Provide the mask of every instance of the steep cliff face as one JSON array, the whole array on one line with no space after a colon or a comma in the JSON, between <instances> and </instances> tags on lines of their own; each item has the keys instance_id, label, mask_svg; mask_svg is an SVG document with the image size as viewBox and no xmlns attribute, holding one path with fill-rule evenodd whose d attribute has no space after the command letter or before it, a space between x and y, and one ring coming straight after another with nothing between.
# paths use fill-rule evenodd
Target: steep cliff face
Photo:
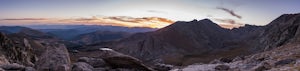
<instances>
[{"instance_id":1,"label":"steep cliff face","mask_svg":"<svg viewBox=\"0 0 300 71\"><path fill-rule=\"evenodd\" d=\"M0 36L0 68L2 68L6 70L10 70L11 68L9 67L17 67L19 66L19 68L14 70L24 70L25 68L24 66L38 69L38 71L45 70L65 71L69 71L70 69L70 58L68 54L68 52L66 48L63 44L58 44L57 40L53 39L37 37L32 37L28 39L29 36L22 34L9 34L8 38L5 34L1 33ZM16 65L15 63L20 64L20 65Z\"/></svg>"},{"instance_id":2,"label":"steep cliff face","mask_svg":"<svg viewBox=\"0 0 300 71\"><path fill-rule=\"evenodd\" d=\"M8 58L6 59L10 62L8 63L17 63L26 65L31 66L35 65L33 64L36 60L36 56L33 53L33 49L30 45L28 40L24 38L22 41L18 41L18 42L13 41L6 36L5 34L1 33L0 36L1 46L0 51L1 49L1 55L5 57L2 58Z\"/></svg>"},{"instance_id":3,"label":"steep cliff face","mask_svg":"<svg viewBox=\"0 0 300 71\"><path fill-rule=\"evenodd\" d=\"M256 49L267 50L280 46L281 46L287 43L292 42L298 42L300 39L299 40L300 34L299 26L300 24L300 14L285 14L276 19L266 26L265 27L264 31L261 34L260 32L259 38L257 38L259 41L258 45L256 47L258 48Z\"/></svg>"},{"instance_id":4,"label":"steep cliff face","mask_svg":"<svg viewBox=\"0 0 300 71\"><path fill-rule=\"evenodd\" d=\"M70 71L71 67L70 69L71 63L68 51L64 45L62 44L57 43L53 42L52 43L48 43L48 40L45 44L45 42L42 42L46 48L45 50L39 58L39 59L35 64L38 71L44 71L42 70L53 71Z\"/></svg>"}]
</instances>

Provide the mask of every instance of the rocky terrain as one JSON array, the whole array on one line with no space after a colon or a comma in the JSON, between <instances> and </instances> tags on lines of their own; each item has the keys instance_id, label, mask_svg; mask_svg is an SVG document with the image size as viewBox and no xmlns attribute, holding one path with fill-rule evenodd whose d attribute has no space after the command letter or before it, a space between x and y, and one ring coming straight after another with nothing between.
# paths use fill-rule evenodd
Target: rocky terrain
<instances>
[{"instance_id":1,"label":"rocky terrain","mask_svg":"<svg viewBox=\"0 0 300 71\"><path fill-rule=\"evenodd\" d=\"M57 65L66 65L66 70L68 66L69 68L70 59L67 51L64 45L60 43L58 43L55 39L51 39L45 38L41 39L41 37L35 37L29 36L31 37L30 39L28 35L24 34L13 34L7 35L3 33L1 33L1 58L2 58L0 62L1 62L0 68L10 71L12 70L19 71L36 71L34 70L41 71L45 71L53 70L57 71L60 67ZM56 60L58 62L53 62ZM55 60L52 61L52 59L55 59ZM58 44L53 44L56 43ZM51 60L47 60L50 59L51 59Z\"/></svg>"},{"instance_id":2,"label":"rocky terrain","mask_svg":"<svg viewBox=\"0 0 300 71\"><path fill-rule=\"evenodd\" d=\"M237 57L231 60L230 62L222 61L222 59L217 59L208 64L199 64L195 63L195 64L184 67L179 67L175 68L172 70L170 71L219 71L217 70L222 71L298 71L300 70L299 65L300 65L299 52L300 47L299 46L299 42L294 42L296 43L289 43L285 45L275 48L269 51L262 52L260 53L247 56L243 57Z\"/></svg>"},{"instance_id":3,"label":"rocky terrain","mask_svg":"<svg viewBox=\"0 0 300 71\"><path fill-rule=\"evenodd\" d=\"M224 57L233 58L236 56L244 55L248 55L255 52L249 49L254 45L251 44L256 44L255 40L251 38L256 38L257 32L262 27L247 25L241 28L229 30L221 27L214 23L208 19L202 20L196 20L188 22L184 22L180 21L166 27L153 32L142 33L138 33L131 36L127 38L121 39L121 40L108 45L104 45L88 46L89 48L100 47L110 47L115 50L123 53L128 54L143 60L144 62L153 63L163 63L175 65L187 65L192 64L196 62L202 62L207 63L212 60L217 58Z\"/></svg>"},{"instance_id":4,"label":"rocky terrain","mask_svg":"<svg viewBox=\"0 0 300 71\"><path fill-rule=\"evenodd\" d=\"M207 69L215 70L214 67L220 65L217 60L223 61L230 64L238 57L242 57L246 60L239 60L242 61L252 60L247 58L255 55L252 54L257 55L275 51L278 48L284 48L284 45L292 45L292 42L297 42L298 38L298 32L299 18L299 14L284 14L273 21L269 24L265 26L259 26L245 25L244 27L231 29L232 30L222 28L207 19L197 21L197 20L192 21L188 22L176 22L171 25L153 32L142 33L138 33L133 35L129 37L116 42L110 42L110 44L102 44L87 46L85 46L89 48L84 49L83 53L89 50L95 49L103 47L108 47L125 54L127 54L142 60L144 62L149 65L154 65L157 63L161 63L181 66L186 67L184 66L188 65L197 63L204 64L200 70ZM257 66L260 62L256 62L258 64L245 68L237 68L237 70L250 70L255 66ZM179 70L186 68L179 67ZM208 64L210 63L216 63L218 64ZM281 60L277 60L273 62L280 61ZM248 66L246 62L244 65ZM249 62L250 66L252 62ZM205 66L207 66L213 67L211 68ZM230 70L233 67L229 67ZM196 68L198 65L196 64ZM240 66L243 67L243 65Z\"/></svg>"},{"instance_id":5,"label":"rocky terrain","mask_svg":"<svg viewBox=\"0 0 300 71\"><path fill-rule=\"evenodd\" d=\"M51 34L28 28L22 27L0 27L0 71L170 71L168 70L175 71L299 71L300 61L300 42L300 30L298 29L300 24L300 14L284 14L265 26L260 26L246 25L243 27L231 29L225 29L214 23L208 19L199 20L195 20L187 22L180 21L161 29L155 31L136 33L127 37L127 33L121 32L111 32L99 31L83 34L76 39L81 41L72 41L64 40ZM89 45L77 46L77 44L82 42L87 43L92 43ZM67 48L71 45L75 45L79 48ZM112 41L106 41L109 39L119 39Z\"/></svg>"},{"instance_id":6,"label":"rocky terrain","mask_svg":"<svg viewBox=\"0 0 300 71\"><path fill-rule=\"evenodd\" d=\"M237 57L228 61L228 60L221 59L217 59L209 63L212 63L210 64L198 64L190 65L186 67L173 69L173 71L213 71L217 70L234 71L266 71L264 70L273 71L298 71L300 70L299 65L300 67L299 51L300 47L299 42L299 32L300 32L298 28L300 24L300 14L285 14L276 19L266 26L265 26L263 31L257 36L260 37L256 39L260 43L256 43L259 45L256 45L256 49L261 49L259 50L255 50L260 53L258 53L246 56L241 57Z\"/></svg>"},{"instance_id":7,"label":"rocky terrain","mask_svg":"<svg viewBox=\"0 0 300 71\"><path fill-rule=\"evenodd\" d=\"M71 61L71 58L67 49L64 44L57 42L57 40L53 39L40 39L42 38L36 39L32 39L28 38L24 35L10 34L9 37L5 34L1 32L0 37L0 71L154 71L154 69L147 66L141 61L140 60L135 58L115 51L111 49L105 48L99 49L94 51L98 52L92 57L80 57L75 61Z\"/></svg>"}]
</instances>

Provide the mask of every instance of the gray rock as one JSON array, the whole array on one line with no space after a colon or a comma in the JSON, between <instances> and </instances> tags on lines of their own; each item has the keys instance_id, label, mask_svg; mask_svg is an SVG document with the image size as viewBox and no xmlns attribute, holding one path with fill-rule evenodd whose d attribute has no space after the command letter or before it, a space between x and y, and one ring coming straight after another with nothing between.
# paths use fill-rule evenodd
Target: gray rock
<instances>
[{"instance_id":1,"label":"gray rock","mask_svg":"<svg viewBox=\"0 0 300 71\"><path fill-rule=\"evenodd\" d=\"M233 62L236 61L244 60L244 58L239 56L236 57L232 60Z\"/></svg>"},{"instance_id":2,"label":"gray rock","mask_svg":"<svg viewBox=\"0 0 300 71\"><path fill-rule=\"evenodd\" d=\"M259 57L261 58L256 58L257 61L263 61L268 59L265 57Z\"/></svg>"},{"instance_id":3,"label":"gray rock","mask_svg":"<svg viewBox=\"0 0 300 71\"><path fill-rule=\"evenodd\" d=\"M6 71L4 69L0 68L0 71Z\"/></svg>"},{"instance_id":4,"label":"gray rock","mask_svg":"<svg viewBox=\"0 0 300 71\"><path fill-rule=\"evenodd\" d=\"M232 62L233 59L229 58L220 58L220 61L225 63L229 63Z\"/></svg>"},{"instance_id":5,"label":"gray rock","mask_svg":"<svg viewBox=\"0 0 300 71\"><path fill-rule=\"evenodd\" d=\"M14 36L14 40L12 40L13 38L10 37L10 38L5 35L6 34L0 33L0 45L1 43L0 48L0 64L7 64L7 61L13 63L17 63L28 66L32 66L34 65L32 61L36 61L34 60L35 56L33 53L33 47L32 49L31 45L27 39L19 37L15 37ZM16 41L22 42L24 43L19 44L13 43Z\"/></svg>"},{"instance_id":6,"label":"gray rock","mask_svg":"<svg viewBox=\"0 0 300 71\"><path fill-rule=\"evenodd\" d=\"M64 64L65 65L59 65L56 70L59 71L69 71L70 69L70 67L69 66Z\"/></svg>"},{"instance_id":7,"label":"gray rock","mask_svg":"<svg viewBox=\"0 0 300 71\"><path fill-rule=\"evenodd\" d=\"M37 70L32 67L25 67L25 71L35 71Z\"/></svg>"},{"instance_id":8,"label":"gray rock","mask_svg":"<svg viewBox=\"0 0 300 71\"><path fill-rule=\"evenodd\" d=\"M15 63L11 64L8 64L0 65L0 68L3 68L5 70L24 70L25 68L25 66Z\"/></svg>"},{"instance_id":9,"label":"gray rock","mask_svg":"<svg viewBox=\"0 0 300 71\"><path fill-rule=\"evenodd\" d=\"M219 65L215 67L215 70L219 70L224 71L225 69L225 71L230 69L231 68L227 65Z\"/></svg>"},{"instance_id":10,"label":"gray rock","mask_svg":"<svg viewBox=\"0 0 300 71\"><path fill-rule=\"evenodd\" d=\"M76 61L79 62L89 62L90 59L87 57L81 57Z\"/></svg>"},{"instance_id":11,"label":"gray rock","mask_svg":"<svg viewBox=\"0 0 300 71\"><path fill-rule=\"evenodd\" d=\"M80 57L78 60L78 62L85 62L89 64L95 68L101 67L105 67L106 65L105 61L99 58L92 58L84 57Z\"/></svg>"},{"instance_id":12,"label":"gray rock","mask_svg":"<svg viewBox=\"0 0 300 71\"><path fill-rule=\"evenodd\" d=\"M106 68L93 68L93 71L108 71L110 69Z\"/></svg>"},{"instance_id":13,"label":"gray rock","mask_svg":"<svg viewBox=\"0 0 300 71\"><path fill-rule=\"evenodd\" d=\"M119 68L115 69L111 69L107 71L144 71L142 70L130 69L122 68Z\"/></svg>"},{"instance_id":14,"label":"gray rock","mask_svg":"<svg viewBox=\"0 0 300 71\"><path fill-rule=\"evenodd\" d=\"M224 63L220 61L221 60L215 59L211 61L210 60L209 64L213 64Z\"/></svg>"},{"instance_id":15,"label":"gray rock","mask_svg":"<svg viewBox=\"0 0 300 71\"><path fill-rule=\"evenodd\" d=\"M123 54L115 51L111 49L105 48L101 48L100 50L99 57L103 59L109 66L110 64L110 67L115 68L122 68L135 69L147 71L153 71L155 70L151 68L142 63L140 60L130 56L126 55Z\"/></svg>"},{"instance_id":16,"label":"gray rock","mask_svg":"<svg viewBox=\"0 0 300 71\"><path fill-rule=\"evenodd\" d=\"M70 69L70 58L68 52L66 48L63 44L58 44L54 43L51 45L45 45L47 48L36 63L37 64L35 64L38 71L48 70L61 71L69 71Z\"/></svg>"},{"instance_id":17,"label":"gray rock","mask_svg":"<svg viewBox=\"0 0 300 71\"><path fill-rule=\"evenodd\" d=\"M261 63L253 69L255 70L253 71L263 71L271 69L272 66L268 63L264 62Z\"/></svg>"},{"instance_id":18,"label":"gray rock","mask_svg":"<svg viewBox=\"0 0 300 71\"><path fill-rule=\"evenodd\" d=\"M296 62L296 60L294 59L283 59L285 60L281 60L275 63L275 66L280 66L288 64L295 64Z\"/></svg>"},{"instance_id":19,"label":"gray rock","mask_svg":"<svg viewBox=\"0 0 300 71\"><path fill-rule=\"evenodd\" d=\"M95 58L90 58L90 61L87 63L96 68L99 67L105 67L106 65L105 61L103 59Z\"/></svg>"},{"instance_id":20,"label":"gray rock","mask_svg":"<svg viewBox=\"0 0 300 71\"><path fill-rule=\"evenodd\" d=\"M79 51L77 50L71 50L72 53L79 53Z\"/></svg>"},{"instance_id":21,"label":"gray rock","mask_svg":"<svg viewBox=\"0 0 300 71\"><path fill-rule=\"evenodd\" d=\"M167 71L171 70L174 66L172 65L170 65L158 63L157 65L156 63L154 69L160 71Z\"/></svg>"},{"instance_id":22,"label":"gray rock","mask_svg":"<svg viewBox=\"0 0 300 71\"><path fill-rule=\"evenodd\" d=\"M72 71L93 71L93 67L90 65L84 62L76 62L78 63L74 63L72 66Z\"/></svg>"},{"instance_id":23,"label":"gray rock","mask_svg":"<svg viewBox=\"0 0 300 71\"><path fill-rule=\"evenodd\" d=\"M5 64L9 64L9 62L5 57L4 55L0 55L0 65Z\"/></svg>"}]
</instances>

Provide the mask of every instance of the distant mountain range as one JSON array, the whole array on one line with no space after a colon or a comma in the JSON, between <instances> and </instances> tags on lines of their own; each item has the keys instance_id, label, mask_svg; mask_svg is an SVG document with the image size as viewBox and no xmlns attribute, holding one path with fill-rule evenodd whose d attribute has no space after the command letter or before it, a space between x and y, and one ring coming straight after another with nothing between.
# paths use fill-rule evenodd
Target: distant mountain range
<instances>
[{"instance_id":1,"label":"distant mountain range","mask_svg":"<svg viewBox=\"0 0 300 71\"><path fill-rule=\"evenodd\" d=\"M115 40L123 38L135 33L144 32L148 32L158 30L154 28L146 28L136 27L130 28L126 27L114 26L109 26L89 25L33 25L31 26L27 26L23 27L19 26L2 26L0 27L0 31L5 33L8 34L20 34L25 35L31 38L37 38L35 37L46 38L51 38L59 40L64 43L68 46L72 46L72 47L80 45L84 45L91 44L98 42L114 41Z\"/></svg>"},{"instance_id":2,"label":"distant mountain range","mask_svg":"<svg viewBox=\"0 0 300 71\"><path fill-rule=\"evenodd\" d=\"M257 26L247 25L244 27L236 29L226 29L214 23L208 19L204 19L199 21L195 20L188 22L178 21L173 24L161 29L145 28L133 28L113 26L82 25L36 25L23 27L15 26L3 26L0 30L8 34L17 33L27 33L30 38L43 37L49 37L49 39L56 39L57 42L63 43L70 49L76 49L80 47L86 48L85 45L99 48L99 44L101 44L100 47L104 47L108 46L123 53L129 54L145 61L151 62L154 61L167 61L164 63L169 63L179 65L185 65L199 61L206 62L219 57L220 51L227 52L232 52L223 50L239 50L241 46L250 45L250 43L247 43L239 39L245 39L249 37L245 35L247 35L251 32L255 32L259 28L261 28ZM213 54L217 56L208 57L205 59L198 59L208 54ZM235 55L225 56L228 57L233 57L237 55ZM29 29L31 31L25 31ZM156 53L150 53L154 51ZM250 52L245 54L250 54ZM243 47L245 48L249 46ZM105 45L102 44L105 43Z\"/></svg>"},{"instance_id":3,"label":"distant mountain range","mask_svg":"<svg viewBox=\"0 0 300 71\"><path fill-rule=\"evenodd\" d=\"M66 40L70 40L74 39L80 35L94 32L98 31L102 31L119 32L136 33L139 32L147 32L156 30L158 29L150 28L146 28L136 27L130 28L126 27L114 26L107 26L91 25L35 25L31 26L25 26L28 27L39 30L46 33L56 36L59 38Z\"/></svg>"},{"instance_id":4,"label":"distant mountain range","mask_svg":"<svg viewBox=\"0 0 300 71\"><path fill-rule=\"evenodd\" d=\"M144 28L132 28L108 26L95 26L69 25L33 26L22 27L18 26L1 26L0 29L0 70L24 70L29 68L39 70L69 71L83 68L94 71L99 69L108 70L115 70L117 69L133 71L137 70L156 71L167 71L172 69L176 71L191 71L200 70L207 71L215 70L236 71L245 70L256 71L284 69L288 71L295 71L299 70L299 50L300 32L299 28L300 24L300 14L284 14L265 26L244 25L243 27L230 29L224 28L214 23L208 19L188 21L178 21L166 27L160 29Z\"/></svg>"},{"instance_id":5,"label":"distant mountain range","mask_svg":"<svg viewBox=\"0 0 300 71\"><path fill-rule=\"evenodd\" d=\"M290 22L289 21L299 18L292 16L299 16L296 14L287 14L279 17L269 24L265 26L260 26L246 25L243 27L231 29L226 29L222 28L208 19L198 21L196 20L188 22L184 22L178 21L173 24L161 29L152 32L140 33L135 34L128 37L112 43L113 44L101 44L89 46L87 47L92 48L109 47L123 53L128 54L143 60L146 62L155 63L157 62L178 65L187 65L199 62L207 63L214 59L223 58L233 58L237 56L243 56L268 50L286 44L291 41L293 37L295 37L297 29L297 20Z\"/></svg>"}]
</instances>

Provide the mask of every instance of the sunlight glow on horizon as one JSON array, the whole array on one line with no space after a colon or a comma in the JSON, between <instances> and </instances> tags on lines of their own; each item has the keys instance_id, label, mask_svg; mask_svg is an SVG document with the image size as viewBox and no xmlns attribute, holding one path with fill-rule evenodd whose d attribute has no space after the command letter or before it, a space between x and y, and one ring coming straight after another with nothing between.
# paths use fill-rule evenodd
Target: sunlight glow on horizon
<instances>
[{"instance_id":1,"label":"sunlight glow on horizon","mask_svg":"<svg viewBox=\"0 0 300 71\"><path fill-rule=\"evenodd\" d=\"M112 17L98 17L94 16L90 18L82 18L64 19L46 18L28 18L10 19L6 19L1 21L6 22L10 24L6 24L6 26L23 25L23 26L30 25L99 25L116 26L133 27L140 27L157 28L162 28L171 24L175 22L173 21L168 19L156 17L147 17L137 18L124 16Z\"/></svg>"},{"instance_id":2,"label":"sunlight glow on horizon","mask_svg":"<svg viewBox=\"0 0 300 71\"><path fill-rule=\"evenodd\" d=\"M97 23L93 22L89 22L89 23L74 21L74 19L86 18L89 19L94 16L101 17L115 17L124 16L137 18L150 17L156 17L165 18L174 21L190 21L194 19L198 19L199 20L207 18L213 21L218 24L242 24L263 25L267 24L282 14L289 13L296 13L300 12L299 5L299 1L295 0L286 1L282 0L241 0L228 0L224 1L220 0L173 0L171 1L167 0L163 1L159 0L132 0L128 1L122 0L108 0L72 1L9 1L4 0L0 2L0 20L0 25L28 25L32 24L36 25L41 24L90 24L115 25L118 25L130 27L135 26L141 27L140 22L139 24L135 23L119 24L121 23L105 23L97 21ZM143 26L155 28L160 28L167 25L166 23L158 24L148 24L154 22L145 22L144 20ZM243 18L237 18L233 16L228 12L216 8L221 7L227 8L231 11L241 16ZM29 19L32 18L45 18L49 20L37 20L33 19L29 20L21 20L25 18ZM62 22L58 20L66 20L69 19L69 22ZM4 20L6 19L16 19L14 20Z\"/></svg>"}]
</instances>

